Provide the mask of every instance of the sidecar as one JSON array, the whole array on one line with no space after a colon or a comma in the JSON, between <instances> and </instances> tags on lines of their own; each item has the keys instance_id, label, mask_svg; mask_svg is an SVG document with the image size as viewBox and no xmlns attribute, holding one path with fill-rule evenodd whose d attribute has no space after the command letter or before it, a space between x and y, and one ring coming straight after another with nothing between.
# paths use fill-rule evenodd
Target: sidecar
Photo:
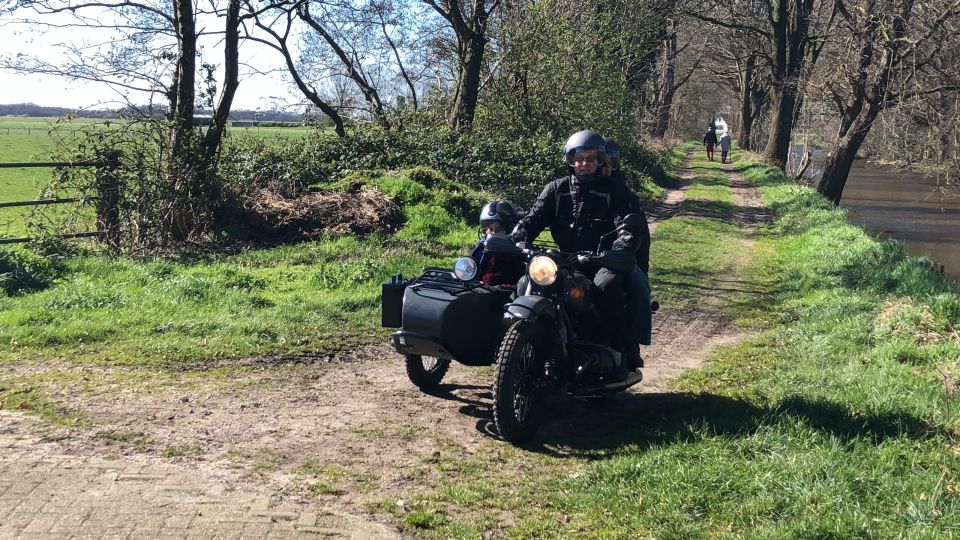
<instances>
[{"instance_id":1,"label":"sidecar","mask_svg":"<svg viewBox=\"0 0 960 540\"><path fill-rule=\"evenodd\" d=\"M408 281L398 275L382 285L382 326L399 329L391 335L391 343L397 351L405 356L408 376L414 384L424 389L436 386L445 374L452 360L470 366L488 366L494 363L497 349L505 329L503 306L511 301L513 289L486 284L468 272L464 275L460 268L461 264L473 264L469 258L461 258L453 270L433 267L425 269L421 276Z\"/></svg>"}]
</instances>

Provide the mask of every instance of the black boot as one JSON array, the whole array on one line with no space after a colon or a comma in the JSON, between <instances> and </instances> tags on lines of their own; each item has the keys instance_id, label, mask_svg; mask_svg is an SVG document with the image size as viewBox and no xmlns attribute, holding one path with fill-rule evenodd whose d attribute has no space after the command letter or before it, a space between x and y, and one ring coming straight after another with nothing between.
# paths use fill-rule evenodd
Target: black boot
<instances>
[{"instance_id":1,"label":"black boot","mask_svg":"<svg viewBox=\"0 0 960 540\"><path fill-rule=\"evenodd\" d=\"M639 345L635 343L627 343L623 348L622 357L628 369L635 371L645 366L639 351Z\"/></svg>"}]
</instances>

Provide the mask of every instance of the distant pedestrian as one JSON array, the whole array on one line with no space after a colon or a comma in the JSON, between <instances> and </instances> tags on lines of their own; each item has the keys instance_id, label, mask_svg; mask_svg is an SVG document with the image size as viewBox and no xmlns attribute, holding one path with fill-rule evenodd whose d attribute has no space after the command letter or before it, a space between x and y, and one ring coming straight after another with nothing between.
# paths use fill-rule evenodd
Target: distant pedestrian
<instances>
[{"instance_id":1,"label":"distant pedestrian","mask_svg":"<svg viewBox=\"0 0 960 540\"><path fill-rule=\"evenodd\" d=\"M709 161L713 162L714 147L718 141L716 133L716 127L714 123L710 123L709 128L705 135L703 139L707 155Z\"/></svg>"},{"instance_id":2,"label":"distant pedestrian","mask_svg":"<svg viewBox=\"0 0 960 540\"><path fill-rule=\"evenodd\" d=\"M731 146L732 142L732 138L728 129L720 139L719 143L721 152L721 163L728 163L727 159Z\"/></svg>"}]
</instances>

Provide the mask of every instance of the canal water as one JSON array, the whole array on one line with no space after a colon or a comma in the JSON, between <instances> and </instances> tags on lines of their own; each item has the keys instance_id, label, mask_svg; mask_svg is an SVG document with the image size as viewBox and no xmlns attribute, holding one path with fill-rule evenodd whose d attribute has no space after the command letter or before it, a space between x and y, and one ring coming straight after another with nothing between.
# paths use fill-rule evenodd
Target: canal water
<instances>
[{"instance_id":1,"label":"canal water","mask_svg":"<svg viewBox=\"0 0 960 540\"><path fill-rule=\"evenodd\" d=\"M938 268L942 267L947 278L960 282L960 196L945 197L938 187L936 179L898 171L888 168L879 168L864 164L858 160L851 171L841 199L841 206L848 209L848 219L876 235L901 240L909 254L917 256L924 255L931 259Z\"/></svg>"}]
</instances>

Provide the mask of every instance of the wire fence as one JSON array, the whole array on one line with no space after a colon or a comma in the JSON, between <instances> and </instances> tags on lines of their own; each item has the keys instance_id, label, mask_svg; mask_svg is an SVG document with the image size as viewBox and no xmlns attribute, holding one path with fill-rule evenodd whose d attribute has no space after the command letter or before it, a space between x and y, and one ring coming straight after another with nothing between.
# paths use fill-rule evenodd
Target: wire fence
<instances>
[{"instance_id":1,"label":"wire fence","mask_svg":"<svg viewBox=\"0 0 960 540\"><path fill-rule=\"evenodd\" d=\"M12 162L0 163L0 169L47 168L68 168L91 167L96 169L96 196L84 199L73 197L64 197L0 202L0 209L8 208L29 207L35 208L52 205L74 204L89 201L94 203L96 214L96 230L87 231L65 232L58 235L62 238L82 238L95 237L114 246L118 242L120 233L119 202L119 186L115 173L120 161L116 158L106 162ZM0 237L0 245L33 242L33 237L8 235ZM24 230L24 227L16 227L17 231Z\"/></svg>"}]
</instances>

